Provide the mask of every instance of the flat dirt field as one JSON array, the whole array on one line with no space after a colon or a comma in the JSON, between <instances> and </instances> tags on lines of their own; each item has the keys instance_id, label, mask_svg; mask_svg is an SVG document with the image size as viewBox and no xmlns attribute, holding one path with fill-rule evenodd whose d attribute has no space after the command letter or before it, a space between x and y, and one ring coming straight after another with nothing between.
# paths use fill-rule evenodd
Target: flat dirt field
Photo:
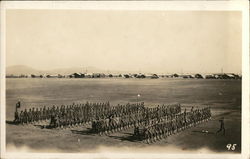
<instances>
[{"instance_id":1,"label":"flat dirt field","mask_svg":"<svg viewBox=\"0 0 250 159\"><path fill-rule=\"evenodd\" d=\"M19 150L35 152L97 152L110 150L124 152L169 153L201 153L205 152L214 153L241 153L241 80L235 80L177 79L6 79L6 139L7 151L14 151ZM131 103L137 102L137 94L141 95L138 101L143 101L145 105L151 107L163 104L167 104L180 103L183 108L199 107L210 105L212 110L212 120L170 136L167 138L151 144L148 144L132 139L133 128L127 130L112 134L108 136L100 136L96 134L90 134L90 125L68 129L48 129L30 125L15 125L10 123L14 118L15 105L19 98L22 104L21 109L33 107L38 107L58 105L68 105L73 103L98 102L104 102L108 101L113 105ZM225 136L215 133L220 127L219 118L224 117L226 133ZM234 151L229 151L226 146L228 144L236 144ZM207 130L209 133L202 133L202 130Z\"/></svg>"}]
</instances>

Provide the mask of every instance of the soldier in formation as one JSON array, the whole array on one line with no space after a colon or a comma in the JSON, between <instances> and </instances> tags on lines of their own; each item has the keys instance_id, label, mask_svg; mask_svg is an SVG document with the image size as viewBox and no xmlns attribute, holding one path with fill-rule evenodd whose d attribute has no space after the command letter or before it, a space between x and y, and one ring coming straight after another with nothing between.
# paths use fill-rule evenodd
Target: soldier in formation
<instances>
[{"instance_id":1,"label":"soldier in formation","mask_svg":"<svg viewBox=\"0 0 250 159\"><path fill-rule=\"evenodd\" d=\"M128 128L133 127L144 125L147 123L155 123L159 121L157 120L163 119L165 116L165 120L173 118L175 114L176 114L180 113L181 109L179 103L178 105L166 106L165 105L152 108L140 107L143 105L132 105L133 110L125 107L118 107L118 112L120 112L121 113L116 113L107 118L97 118L99 119L93 121L92 124L92 128L93 132L98 133L101 135L106 134L107 136L107 134L119 131L124 130ZM130 107L132 106L130 105L126 105Z\"/></svg>"},{"instance_id":2,"label":"soldier in formation","mask_svg":"<svg viewBox=\"0 0 250 159\"><path fill-rule=\"evenodd\" d=\"M135 129L136 134L133 135L137 136L140 139L147 143L152 143L167 137L168 136L177 133L186 129L194 126L197 124L207 121L212 118L211 117L211 111L210 107L205 107L205 108L193 110L193 109L189 112L184 111L183 113L176 114L173 118L169 119L169 118L164 117L156 122L151 122L144 125L140 134L139 131Z\"/></svg>"},{"instance_id":3,"label":"soldier in formation","mask_svg":"<svg viewBox=\"0 0 250 159\"><path fill-rule=\"evenodd\" d=\"M32 124L45 121L50 122L50 127L55 128L65 128L77 126L84 124L91 124L93 132L102 135L106 135L115 132L124 130L132 127L135 128L134 132L134 136L149 143L165 138L170 135L177 133L191 127L195 126L200 123L209 120L211 117L211 112L210 107L199 109L194 109L193 106L188 113L185 109L182 113L180 104L172 105L164 105L153 107L145 107L143 102L134 104L128 103L124 105L111 106L109 102L101 103L91 103L88 102L80 104L76 104L56 106L39 108L33 108L21 110L19 114L16 109L14 122L24 124Z\"/></svg>"},{"instance_id":4,"label":"soldier in formation","mask_svg":"<svg viewBox=\"0 0 250 159\"><path fill-rule=\"evenodd\" d=\"M56 106L48 107L44 106L43 108L33 108L21 110L19 114L16 110L15 116L15 120L13 120L17 123L24 124L32 124L45 121L50 121L51 125L53 125L57 127L60 126L70 126L72 125L85 123L89 122L97 116L104 115L104 116L111 112L111 107L108 102L104 103L89 103L87 102L83 104L77 104L73 103L72 105L61 105L60 107Z\"/></svg>"}]
</instances>

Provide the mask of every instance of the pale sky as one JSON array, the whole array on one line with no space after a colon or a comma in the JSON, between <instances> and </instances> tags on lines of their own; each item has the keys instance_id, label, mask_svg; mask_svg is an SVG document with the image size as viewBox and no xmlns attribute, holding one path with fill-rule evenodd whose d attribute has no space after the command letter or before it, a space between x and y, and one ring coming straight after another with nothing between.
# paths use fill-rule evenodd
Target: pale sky
<instances>
[{"instance_id":1,"label":"pale sky","mask_svg":"<svg viewBox=\"0 0 250 159\"><path fill-rule=\"evenodd\" d=\"M222 67L225 72L230 72L241 73L241 12L231 11L110 11L64 10L8 10L6 14L6 37L7 41L6 52L6 66L19 65L24 65L43 70L58 68L79 67L86 67L90 66L108 70L119 70L149 72L190 72L213 73L220 72Z\"/></svg>"}]
</instances>

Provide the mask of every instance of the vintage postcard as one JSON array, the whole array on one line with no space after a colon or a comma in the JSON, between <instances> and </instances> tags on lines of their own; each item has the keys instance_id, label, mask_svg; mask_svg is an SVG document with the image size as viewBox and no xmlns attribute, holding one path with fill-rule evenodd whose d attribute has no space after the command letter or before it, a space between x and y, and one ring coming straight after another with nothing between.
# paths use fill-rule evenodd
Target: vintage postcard
<instances>
[{"instance_id":1,"label":"vintage postcard","mask_svg":"<svg viewBox=\"0 0 250 159\"><path fill-rule=\"evenodd\" d=\"M122 2L88 2L14 2L1 2L1 158L240 158L249 159L249 153L249 10L248 1L206 2L197 1L167 2L140 1Z\"/></svg>"}]
</instances>

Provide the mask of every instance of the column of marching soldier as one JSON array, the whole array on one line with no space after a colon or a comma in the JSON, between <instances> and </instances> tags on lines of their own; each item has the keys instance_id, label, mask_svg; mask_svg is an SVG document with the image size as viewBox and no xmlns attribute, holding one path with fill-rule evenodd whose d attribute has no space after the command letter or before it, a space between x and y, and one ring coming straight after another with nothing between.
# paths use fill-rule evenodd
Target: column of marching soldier
<instances>
[{"instance_id":1,"label":"column of marching soldier","mask_svg":"<svg viewBox=\"0 0 250 159\"><path fill-rule=\"evenodd\" d=\"M44 106L43 108L30 108L29 110L25 109L20 111L21 112L17 111L15 113L15 117L14 122L20 124L33 124L46 121L50 121L50 125L53 127L59 127L73 126L79 124L87 123L92 121L95 117L102 115L105 116L115 111L114 107L110 106L109 102L103 103L93 103L85 102L87 103L79 104L75 104L64 106L66 105L48 107Z\"/></svg>"},{"instance_id":2,"label":"column of marching soldier","mask_svg":"<svg viewBox=\"0 0 250 159\"><path fill-rule=\"evenodd\" d=\"M65 106L65 105L49 107L44 106L43 108L30 108L29 110L25 109L20 111L15 111L15 117L14 122L18 124L33 124L45 121L50 121L50 127L70 127L87 123L90 123L97 119L97 120L101 119L112 118L119 116L131 114L136 111L144 107L144 103L128 104L124 105L110 106L109 102L103 103L91 103L87 102L82 104L74 104Z\"/></svg>"},{"instance_id":3,"label":"column of marching soldier","mask_svg":"<svg viewBox=\"0 0 250 159\"><path fill-rule=\"evenodd\" d=\"M134 136L143 141L147 143L152 143L165 138L170 135L177 133L191 127L195 126L200 123L207 121L211 119L211 111L210 107L205 107L205 108L193 110L193 107L190 112L186 112L186 108L183 113L176 114L176 115L169 118L165 116L159 119L153 119L146 122L141 129L139 127L135 127L134 132Z\"/></svg>"},{"instance_id":4,"label":"column of marching soldier","mask_svg":"<svg viewBox=\"0 0 250 159\"><path fill-rule=\"evenodd\" d=\"M181 112L181 108L179 104L178 105L174 105L168 106L164 105L152 108L146 107L144 107L143 103L140 105L134 105L133 109L119 109L122 110L120 113L113 115L107 118L98 118L92 122L92 128L93 132L98 133L101 135L106 134L112 133L118 131L124 130L131 127L139 126L144 124L148 121L154 119L159 119L165 116L169 118L172 116ZM128 110L130 111L125 111Z\"/></svg>"}]
</instances>

